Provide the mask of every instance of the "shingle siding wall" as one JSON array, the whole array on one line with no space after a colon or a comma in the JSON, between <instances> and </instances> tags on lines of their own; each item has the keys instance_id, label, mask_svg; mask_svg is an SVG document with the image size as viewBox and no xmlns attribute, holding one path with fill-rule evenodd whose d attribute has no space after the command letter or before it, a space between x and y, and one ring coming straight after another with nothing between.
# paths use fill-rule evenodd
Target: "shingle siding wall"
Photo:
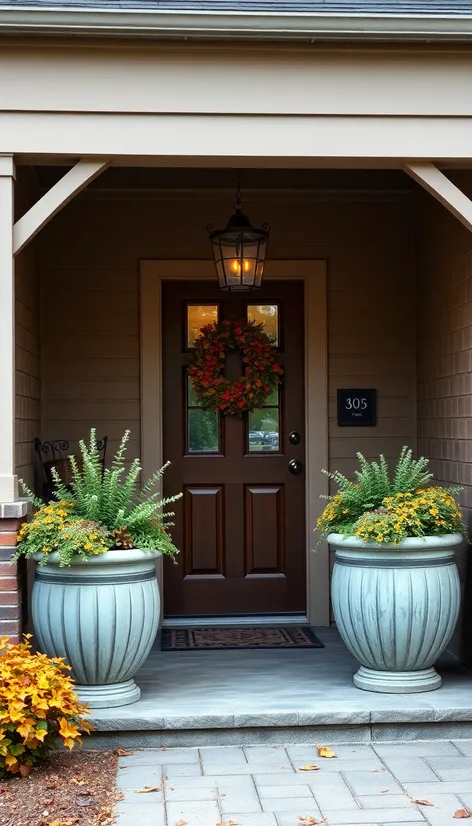
<instances>
[{"instance_id":1,"label":"shingle siding wall","mask_svg":"<svg viewBox=\"0 0 472 826\"><path fill-rule=\"evenodd\" d=\"M464 488L460 498L469 527L472 528L472 236L454 217L430 197L421 195L419 199L418 230L418 450L430 457L436 481L446 485L460 485ZM452 652L472 663L472 565L470 561L470 547L465 544L456 556L462 585L463 607L451 647ZM468 185L466 179L456 181Z\"/></svg>"}]
</instances>

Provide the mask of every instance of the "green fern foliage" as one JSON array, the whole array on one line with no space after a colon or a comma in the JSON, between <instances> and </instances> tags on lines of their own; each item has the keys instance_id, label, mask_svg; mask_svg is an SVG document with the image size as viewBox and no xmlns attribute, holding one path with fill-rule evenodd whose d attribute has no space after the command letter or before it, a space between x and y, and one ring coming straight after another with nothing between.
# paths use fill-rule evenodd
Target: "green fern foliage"
<instances>
[{"instance_id":1,"label":"green fern foliage","mask_svg":"<svg viewBox=\"0 0 472 826\"><path fill-rule=\"evenodd\" d=\"M183 495L179 494L163 499L157 486L169 463L157 470L144 486L140 489L141 463L136 458L127 466L126 453L131 431L126 431L109 467L103 469L95 429L91 429L88 445L82 439L79 443L81 462L73 456L69 457L73 479L67 486L61 479L55 467L51 470L54 482L54 498L61 502L70 503L75 517L98 524L108 532L110 549L114 547L114 536L126 534L132 541L133 546L141 549L158 550L173 557L178 553L167 530L173 524L170 520L174 514L166 509ZM26 493L33 499L32 492L23 486ZM35 504L45 504L35 499Z\"/></svg>"},{"instance_id":2,"label":"green fern foliage","mask_svg":"<svg viewBox=\"0 0 472 826\"><path fill-rule=\"evenodd\" d=\"M412 450L404 446L402 449L395 471L391 491L392 495L411 492L427 486L434 475L427 470L429 463L428 459L421 457L417 460L412 458Z\"/></svg>"},{"instance_id":3,"label":"green fern foliage","mask_svg":"<svg viewBox=\"0 0 472 826\"><path fill-rule=\"evenodd\" d=\"M361 453L357 453L360 468L356 471L353 481L338 471L331 472L323 471L335 484L339 490L333 496L323 497L329 500L317 523L317 529L321 531L321 537L331 532L346 534L353 534L358 520L365 514L382 514L391 498L405 495L410 496L427 488L433 476L428 469L429 461L425 458L414 459L412 450L405 446L402 450L391 478L386 458L381 454L378 461L368 461ZM451 495L457 493L458 489L449 489L445 492Z\"/></svg>"}]
</instances>

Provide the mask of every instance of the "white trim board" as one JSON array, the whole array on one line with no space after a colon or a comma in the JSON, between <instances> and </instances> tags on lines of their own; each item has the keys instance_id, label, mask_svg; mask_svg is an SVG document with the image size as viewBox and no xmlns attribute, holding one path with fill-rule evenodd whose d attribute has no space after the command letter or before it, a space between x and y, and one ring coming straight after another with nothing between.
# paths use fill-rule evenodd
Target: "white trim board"
<instances>
[{"instance_id":1,"label":"white trim board","mask_svg":"<svg viewBox=\"0 0 472 826\"><path fill-rule=\"evenodd\" d=\"M227 628L258 627L264 627L281 628L306 625L308 621L305 614L300 614L296 615L274 615L270 616L262 615L230 616L223 617L219 616L201 617L171 617L163 619L161 626L164 628L179 628L183 629L208 627L215 628L223 627Z\"/></svg>"},{"instance_id":2,"label":"white trim board","mask_svg":"<svg viewBox=\"0 0 472 826\"><path fill-rule=\"evenodd\" d=\"M322 511L320 496L327 493L327 480L320 470L328 466L327 316L327 268L325 260L285 260L267 262L264 278L268 280L303 280L305 291L305 412L306 524L307 576L307 617L310 625L329 626L329 555L327 546L323 544L313 554L314 542L313 529L317 515ZM162 261L142 260L140 264L141 382L141 449L144 477L149 478L156 468L163 464L162 356L162 330L161 326L162 282L169 280L212 280L216 279L213 261ZM161 590L165 600L161 563L158 572Z\"/></svg>"}]
</instances>

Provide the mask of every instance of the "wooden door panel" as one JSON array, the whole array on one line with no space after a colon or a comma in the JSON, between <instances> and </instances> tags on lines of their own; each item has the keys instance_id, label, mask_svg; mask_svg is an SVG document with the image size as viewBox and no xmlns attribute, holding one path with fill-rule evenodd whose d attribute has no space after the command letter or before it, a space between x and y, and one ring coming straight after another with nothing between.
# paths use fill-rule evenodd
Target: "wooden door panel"
<instances>
[{"instance_id":1,"label":"wooden door panel","mask_svg":"<svg viewBox=\"0 0 472 826\"><path fill-rule=\"evenodd\" d=\"M185 561L185 577L200 575L224 576L224 491L222 487L205 487L185 486L184 491L184 529L185 543L182 550Z\"/></svg>"},{"instance_id":2,"label":"wooden door panel","mask_svg":"<svg viewBox=\"0 0 472 826\"><path fill-rule=\"evenodd\" d=\"M264 485L246 485L245 490L245 540L246 576L285 576L284 552L285 548L285 501L283 485L268 486Z\"/></svg>"},{"instance_id":3,"label":"wooden door panel","mask_svg":"<svg viewBox=\"0 0 472 826\"><path fill-rule=\"evenodd\" d=\"M163 288L163 351L164 459L171 462L164 479L166 495L184 490L184 498L175 503L175 526L172 531L174 541L181 550L177 565L165 561L164 598L164 616L190 616L300 613L306 608L305 473L295 476L288 472L288 462L293 458L305 459L304 423L303 284L296 282L267 283L254 295L234 296L219 290L216 284L205 282L167 282ZM278 409L264 410L251 423L248 416L220 418L219 425L195 410L195 400L187 390L186 372L189 356L186 320L191 314L193 326L201 304L204 316L219 314L219 319L241 317L265 307L277 307L279 330L279 358L285 373L279 396ZM228 375L236 377L241 368L236 356L228 361ZM287 437L293 429L301 435L300 445L293 446ZM192 408L192 438L189 443L188 416ZM279 419L279 443L272 438ZM215 434L218 430L220 440L215 448Z\"/></svg>"}]
</instances>

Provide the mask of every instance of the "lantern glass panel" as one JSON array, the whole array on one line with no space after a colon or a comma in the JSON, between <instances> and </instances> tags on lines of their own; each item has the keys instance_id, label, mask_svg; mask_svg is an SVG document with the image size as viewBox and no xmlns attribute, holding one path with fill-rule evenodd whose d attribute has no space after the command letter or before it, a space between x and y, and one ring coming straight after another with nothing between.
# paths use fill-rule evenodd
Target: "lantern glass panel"
<instances>
[{"instance_id":1,"label":"lantern glass panel","mask_svg":"<svg viewBox=\"0 0 472 826\"><path fill-rule=\"evenodd\" d=\"M221 288L233 291L245 291L253 289L261 284L267 241L268 228L264 227L261 231L252 227L246 217L235 213L225 229L212 231L211 240L219 284Z\"/></svg>"}]
</instances>

